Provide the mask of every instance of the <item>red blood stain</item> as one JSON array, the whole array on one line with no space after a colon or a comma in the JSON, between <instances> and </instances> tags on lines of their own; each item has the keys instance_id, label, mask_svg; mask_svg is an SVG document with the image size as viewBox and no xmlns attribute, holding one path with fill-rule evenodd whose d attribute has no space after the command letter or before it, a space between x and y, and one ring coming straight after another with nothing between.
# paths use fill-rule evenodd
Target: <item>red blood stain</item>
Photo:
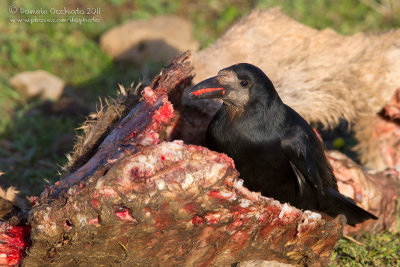
<instances>
[{"instance_id":1,"label":"red blood stain","mask_svg":"<svg viewBox=\"0 0 400 267\"><path fill-rule=\"evenodd\" d=\"M223 94L224 96L225 92L224 88L220 87L221 88L206 88L200 89L196 91L193 92L193 95L197 96L205 93L221 90L223 90L222 94Z\"/></svg>"},{"instance_id":2,"label":"red blood stain","mask_svg":"<svg viewBox=\"0 0 400 267\"><path fill-rule=\"evenodd\" d=\"M209 224L215 224L219 222L221 218L221 214L219 213L210 213L204 216L204 217L208 225Z\"/></svg>"},{"instance_id":3,"label":"red blood stain","mask_svg":"<svg viewBox=\"0 0 400 267\"><path fill-rule=\"evenodd\" d=\"M167 123L168 123L170 119L172 119L174 116L172 104L168 101L167 101L163 106L154 112L153 119L158 123L162 123L160 122Z\"/></svg>"},{"instance_id":4,"label":"red blood stain","mask_svg":"<svg viewBox=\"0 0 400 267\"><path fill-rule=\"evenodd\" d=\"M244 221L240 220L236 220L230 224L227 228L228 231L231 231L243 225L244 223Z\"/></svg>"},{"instance_id":5,"label":"red blood stain","mask_svg":"<svg viewBox=\"0 0 400 267\"><path fill-rule=\"evenodd\" d=\"M91 202L92 206L96 207L94 208L99 208L100 207L100 203L99 200L95 199L92 199Z\"/></svg>"},{"instance_id":6,"label":"red blood stain","mask_svg":"<svg viewBox=\"0 0 400 267\"><path fill-rule=\"evenodd\" d=\"M137 220L132 216L128 210L124 210L122 211L114 212L114 213L117 217L120 220L126 222L132 222L137 223Z\"/></svg>"},{"instance_id":7,"label":"red blood stain","mask_svg":"<svg viewBox=\"0 0 400 267\"><path fill-rule=\"evenodd\" d=\"M251 211L247 208L245 208L238 206L234 206L230 209L232 210L232 215L233 213L234 218L239 218L241 215L246 214Z\"/></svg>"},{"instance_id":8,"label":"red blood stain","mask_svg":"<svg viewBox=\"0 0 400 267\"><path fill-rule=\"evenodd\" d=\"M152 140L153 145L157 145L159 142L159 134L153 131L149 131L151 132L146 133L146 136L151 138Z\"/></svg>"},{"instance_id":9,"label":"red blood stain","mask_svg":"<svg viewBox=\"0 0 400 267\"><path fill-rule=\"evenodd\" d=\"M165 156L163 155L161 155L161 160L164 161L165 160Z\"/></svg>"},{"instance_id":10,"label":"red blood stain","mask_svg":"<svg viewBox=\"0 0 400 267\"><path fill-rule=\"evenodd\" d=\"M226 198L221 195L220 194L219 192L215 191L210 191L209 194L209 196L214 198L226 200Z\"/></svg>"},{"instance_id":11,"label":"red blood stain","mask_svg":"<svg viewBox=\"0 0 400 267\"><path fill-rule=\"evenodd\" d=\"M187 147L188 151L202 151L203 150L202 147L197 146L193 145L188 145Z\"/></svg>"},{"instance_id":12,"label":"red blood stain","mask_svg":"<svg viewBox=\"0 0 400 267\"><path fill-rule=\"evenodd\" d=\"M202 223L204 222L203 218L202 218L199 216L194 216L192 219L192 224L196 226L197 226Z\"/></svg>"},{"instance_id":13,"label":"red blood stain","mask_svg":"<svg viewBox=\"0 0 400 267\"><path fill-rule=\"evenodd\" d=\"M93 218L89 220L89 224L98 224L99 222L99 217L95 217L97 218Z\"/></svg>"},{"instance_id":14,"label":"red blood stain","mask_svg":"<svg viewBox=\"0 0 400 267\"><path fill-rule=\"evenodd\" d=\"M10 266L19 265L24 257L26 256L25 249L31 246L30 235L31 226L12 226L5 223L0 224L0 266Z\"/></svg>"},{"instance_id":15,"label":"red blood stain","mask_svg":"<svg viewBox=\"0 0 400 267\"><path fill-rule=\"evenodd\" d=\"M267 206L266 209L268 212L269 213L274 217L279 215L281 211L282 210L278 208L273 206Z\"/></svg>"},{"instance_id":16,"label":"red blood stain","mask_svg":"<svg viewBox=\"0 0 400 267\"><path fill-rule=\"evenodd\" d=\"M100 191L101 194L105 197L113 197L117 196L117 194L115 190L114 189L105 187L106 188L102 188Z\"/></svg>"},{"instance_id":17,"label":"red blood stain","mask_svg":"<svg viewBox=\"0 0 400 267\"><path fill-rule=\"evenodd\" d=\"M241 220L237 220L235 221L231 224L233 228L234 227L238 227L242 225L243 225L244 222Z\"/></svg>"}]
</instances>

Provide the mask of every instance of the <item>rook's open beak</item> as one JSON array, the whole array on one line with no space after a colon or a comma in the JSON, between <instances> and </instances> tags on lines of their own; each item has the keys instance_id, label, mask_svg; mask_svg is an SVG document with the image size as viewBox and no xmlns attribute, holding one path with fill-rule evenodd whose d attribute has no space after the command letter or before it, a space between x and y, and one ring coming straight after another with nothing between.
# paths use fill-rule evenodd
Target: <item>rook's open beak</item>
<instances>
[{"instance_id":1,"label":"rook's open beak","mask_svg":"<svg viewBox=\"0 0 400 267\"><path fill-rule=\"evenodd\" d=\"M201 82L190 89L190 94L189 94L192 99L198 99L217 98L222 98L225 94L226 89L225 89L224 85L220 84L218 80L218 76L217 76L210 78Z\"/></svg>"}]
</instances>

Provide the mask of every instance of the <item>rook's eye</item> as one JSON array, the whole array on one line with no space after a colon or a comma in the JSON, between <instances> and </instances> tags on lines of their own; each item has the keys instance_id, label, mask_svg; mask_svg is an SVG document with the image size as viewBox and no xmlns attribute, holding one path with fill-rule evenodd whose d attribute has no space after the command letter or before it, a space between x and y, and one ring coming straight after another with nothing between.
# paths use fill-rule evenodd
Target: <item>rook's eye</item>
<instances>
[{"instance_id":1,"label":"rook's eye","mask_svg":"<svg viewBox=\"0 0 400 267\"><path fill-rule=\"evenodd\" d=\"M240 85L243 87L247 87L248 86L248 82L249 81L244 80L240 81Z\"/></svg>"}]
</instances>

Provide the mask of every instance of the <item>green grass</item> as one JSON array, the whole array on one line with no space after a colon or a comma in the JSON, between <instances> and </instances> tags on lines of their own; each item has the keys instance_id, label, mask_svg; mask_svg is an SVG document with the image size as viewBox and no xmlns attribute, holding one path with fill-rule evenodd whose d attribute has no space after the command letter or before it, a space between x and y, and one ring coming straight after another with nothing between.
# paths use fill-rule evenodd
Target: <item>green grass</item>
<instances>
[{"instance_id":1,"label":"green grass","mask_svg":"<svg viewBox=\"0 0 400 267\"><path fill-rule=\"evenodd\" d=\"M44 116L40 114L25 115L25 111L32 105L25 105L24 107L17 110L13 116L13 123L8 125L3 133L4 136L8 136L6 145L0 145L0 159L2 167L0 169L6 172L7 183L16 186L20 189L23 195L29 194L38 194L42 190L43 186L55 181L57 177L58 165L66 164L66 157L54 154L51 149L54 139L68 133L74 133L73 129L80 123L77 119L66 117Z\"/></svg>"},{"instance_id":2,"label":"green grass","mask_svg":"<svg viewBox=\"0 0 400 267\"><path fill-rule=\"evenodd\" d=\"M195 37L204 48L213 42L231 25L254 8L268 8L281 5L283 12L303 23L318 29L330 27L343 34L352 34L359 31L369 31L386 30L400 26L400 14L396 13L384 16L357 0L283 0L235 1L221 0L191 1L167 0L111 0L107 1L95 0L90 1L80 0L56 0L52 1L42 0L31 1L25 0L2 0L0 5L0 170L7 173L0 178L0 184L15 185L25 194L39 194L45 186L56 181L59 166L66 162L66 157L53 154L51 147L54 140L65 133L72 133L83 121L82 117L53 116L30 112L28 116L26 112L36 106L39 102L29 102L9 86L8 79L19 72L30 70L44 69L62 78L82 100L89 104L97 102L98 98L113 95L119 82L127 85L142 78L140 68L130 64L113 62L99 47L99 38L107 29L131 19L145 19L155 15L174 14L182 16L190 20L193 24ZM387 233L365 236L359 240L365 244L360 246L343 239L339 243L332 258L337 265L350 266L361 266L365 265L386 266L400 265L399 236ZM12 15L7 12L10 5L32 9L69 8L99 7L102 13L100 23L9 23L10 18L31 18L33 15ZM152 73L159 72L160 64L151 64ZM60 16L50 14L46 17L57 18Z\"/></svg>"},{"instance_id":3,"label":"green grass","mask_svg":"<svg viewBox=\"0 0 400 267\"><path fill-rule=\"evenodd\" d=\"M358 245L353 242L346 239L341 239L337 244L337 246L332 255L332 262L331 266L334 266L338 264L342 266L400 266L400 234L393 234L386 232L384 232L377 235L365 235L360 239L363 245Z\"/></svg>"},{"instance_id":4,"label":"green grass","mask_svg":"<svg viewBox=\"0 0 400 267\"><path fill-rule=\"evenodd\" d=\"M382 16L374 10L365 5L361 1L335 0L337 1L327 0L317 0L313 1L307 0L298 0L294 1L288 0L279 1L282 5L282 10L289 15L305 24L318 29L332 28L343 34L352 34L361 31L368 31L387 30L400 25L400 18L399 13L395 14L393 18L388 16ZM261 0L257 6L266 8L276 6L278 1L272 0Z\"/></svg>"}]
</instances>

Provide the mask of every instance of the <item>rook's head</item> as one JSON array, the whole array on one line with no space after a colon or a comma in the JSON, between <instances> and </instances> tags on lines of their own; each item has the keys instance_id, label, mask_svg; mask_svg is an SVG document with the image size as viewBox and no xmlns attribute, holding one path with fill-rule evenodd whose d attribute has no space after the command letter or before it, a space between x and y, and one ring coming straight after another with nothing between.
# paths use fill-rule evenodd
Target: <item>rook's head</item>
<instances>
[{"instance_id":1,"label":"rook's head","mask_svg":"<svg viewBox=\"0 0 400 267\"><path fill-rule=\"evenodd\" d=\"M192 99L202 99L211 98L222 99L225 104L239 107L244 106L252 99L263 99L277 96L274 86L267 76L260 69L253 65L246 63L240 63L221 70L216 76L203 81L191 88L190 95Z\"/></svg>"}]
</instances>

